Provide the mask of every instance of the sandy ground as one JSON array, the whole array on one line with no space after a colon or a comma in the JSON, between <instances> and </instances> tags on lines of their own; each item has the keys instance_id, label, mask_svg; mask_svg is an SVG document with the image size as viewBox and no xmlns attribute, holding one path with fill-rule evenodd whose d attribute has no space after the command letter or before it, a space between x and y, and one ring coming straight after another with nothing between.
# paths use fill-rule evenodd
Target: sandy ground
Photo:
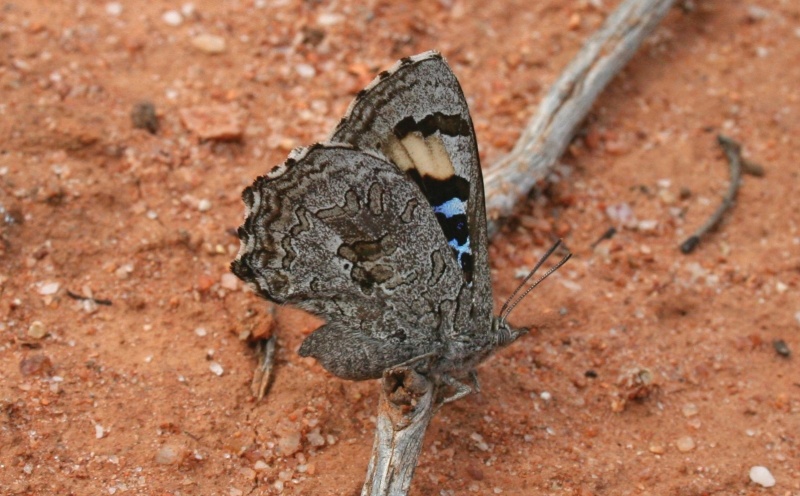
<instances>
[{"instance_id":1,"label":"sandy ground","mask_svg":"<svg viewBox=\"0 0 800 496\"><path fill-rule=\"evenodd\" d=\"M279 307L273 316L279 344L274 382L266 399L255 403L248 388L256 360L246 337L271 330L271 308L227 274L238 245L242 187L283 160L291 148L326 138L358 89L398 58L436 47L448 57L470 102L485 165L508 151L549 85L616 3L607 1L500 1L489 6L458 0L428 2L256 0L223 3L47 1L5 2L0 7L0 396L0 492L17 495L128 495L357 494L364 476L373 434L378 382L343 382L295 352L318 323L299 311ZM800 4L791 0L698 0L690 11L675 9L598 101L558 170L558 182L532 197L494 241L491 251L498 305L558 232L576 254L569 264L519 306L511 320L533 332L480 367L483 391L444 408L430 425L412 494L687 495L800 495L800 216L799 171ZM736 206L696 252L683 256L677 245L712 213L728 183L728 165L714 138L718 132L742 141L746 157L764 166L764 177L745 176ZM152 101L157 115L135 114L140 125L159 124L156 134L134 127L131 112L138 101ZM777 482L768 490L749 480L750 466L766 466ZM211 130L201 114L206 108L231 121L224 130ZM619 229L615 238L590 247L610 226ZM782 339L792 356L778 354L775 341ZM201 139L212 131L236 140ZM632 383L638 377L653 381L641 388Z\"/></svg>"}]
</instances>

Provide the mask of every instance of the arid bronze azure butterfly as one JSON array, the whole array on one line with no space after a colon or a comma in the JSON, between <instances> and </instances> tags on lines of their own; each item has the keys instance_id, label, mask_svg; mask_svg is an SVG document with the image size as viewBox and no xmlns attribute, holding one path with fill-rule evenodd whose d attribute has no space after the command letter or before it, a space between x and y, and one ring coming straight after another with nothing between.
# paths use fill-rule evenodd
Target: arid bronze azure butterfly
<instances>
[{"instance_id":1,"label":"arid bronze azure butterfly","mask_svg":"<svg viewBox=\"0 0 800 496\"><path fill-rule=\"evenodd\" d=\"M260 295L273 302L290 304L323 318L326 323L304 340L299 354L314 357L330 372L344 379L361 380L381 377L386 369L422 356L427 360L429 373L459 389L452 400L472 390L457 379L474 374L474 367L498 348L514 341L527 330L510 328L505 319L514 304L505 306L499 317L492 317L493 302L487 248L488 243L482 176L474 130L463 91L441 54L431 51L401 60L360 92L327 142L294 151L282 165L243 191L247 219L238 231L242 246L231 270L241 279L252 284Z\"/></svg>"}]
</instances>

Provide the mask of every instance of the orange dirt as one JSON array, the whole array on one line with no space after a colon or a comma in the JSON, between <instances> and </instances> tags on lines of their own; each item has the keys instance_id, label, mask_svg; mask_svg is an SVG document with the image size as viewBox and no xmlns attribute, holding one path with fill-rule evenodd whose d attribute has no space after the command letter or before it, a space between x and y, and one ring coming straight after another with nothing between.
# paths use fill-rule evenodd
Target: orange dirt
<instances>
[{"instance_id":1,"label":"orange dirt","mask_svg":"<svg viewBox=\"0 0 800 496\"><path fill-rule=\"evenodd\" d=\"M341 381L295 353L304 336L319 324L297 310L276 309L279 344L274 382L265 401L255 403L248 388L256 360L244 337L268 327L269 307L225 274L239 244L233 232L242 218L241 188L283 160L292 147L325 139L358 89L400 57L437 47L447 56L469 99L485 165L508 151L548 86L617 2L505 1L483 6L460 0L397 2L197 1L171 26L162 16L181 2L38 2L5 2L0 9L0 207L0 451L0 493L56 495L140 494L153 495L357 494L365 473L373 435L378 383ZM480 367L483 392L442 408L430 425L412 494L716 495L749 494L800 495L800 282L799 179L800 4L783 0L738 1L698 0L690 13L675 9L602 95L559 168L559 182L529 200L492 244L496 299L500 303L557 232L577 255L519 307L511 320L533 332ZM712 213L728 183L727 164L714 139L720 131L742 142L746 157L764 166L765 177L745 176L736 206L693 255L682 255L677 245ZM197 107L230 108L222 124L242 127L239 141L203 141L180 119ZM160 130L154 135L132 126L131 110L143 99L154 102ZM754 465L766 466L778 482L771 490L749 482L748 471ZM608 218L607 208L628 204L636 218L627 228ZM592 249L590 244L612 225L620 232ZM74 300L66 292L110 300L110 305ZM781 338L795 355L786 359L772 347Z\"/></svg>"}]
</instances>

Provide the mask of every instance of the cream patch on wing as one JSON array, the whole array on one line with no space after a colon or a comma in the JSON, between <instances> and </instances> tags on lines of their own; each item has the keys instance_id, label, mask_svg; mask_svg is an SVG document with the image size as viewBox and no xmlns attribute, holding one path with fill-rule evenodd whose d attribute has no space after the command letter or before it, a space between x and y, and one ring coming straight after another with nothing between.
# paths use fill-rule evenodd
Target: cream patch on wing
<instances>
[{"instance_id":1,"label":"cream patch on wing","mask_svg":"<svg viewBox=\"0 0 800 496\"><path fill-rule=\"evenodd\" d=\"M390 159L404 172L415 168L421 176L426 176L437 179L445 180L455 175L455 170L448 153L440 137L434 134L425 138L420 132L412 132L399 140L393 139L389 142L387 151Z\"/></svg>"}]
</instances>

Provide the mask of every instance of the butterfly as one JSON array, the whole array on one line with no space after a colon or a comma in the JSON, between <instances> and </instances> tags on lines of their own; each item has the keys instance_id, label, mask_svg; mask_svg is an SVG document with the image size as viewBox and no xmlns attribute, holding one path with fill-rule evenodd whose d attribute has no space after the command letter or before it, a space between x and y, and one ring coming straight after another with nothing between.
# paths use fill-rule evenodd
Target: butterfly
<instances>
[{"instance_id":1,"label":"butterfly","mask_svg":"<svg viewBox=\"0 0 800 496\"><path fill-rule=\"evenodd\" d=\"M378 379L387 369L424 358L429 375L457 388L453 400L474 390L459 380L469 375L477 389L475 367L495 350L516 340L528 330L513 328L505 320L514 304L506 303L499 317L494 317L483 184L475 133L464 94L453 72L439 52L431 51L402 59L359 93L327 142L293 151L285 162L242 192L247 217L238 232L242 247L231 266L233 273L254 287L258 294L276 303L293 305L324 319L325 324L306 337L298 354L313 357L329 372L346 380Z\"/></svg>"}]
</instances>

